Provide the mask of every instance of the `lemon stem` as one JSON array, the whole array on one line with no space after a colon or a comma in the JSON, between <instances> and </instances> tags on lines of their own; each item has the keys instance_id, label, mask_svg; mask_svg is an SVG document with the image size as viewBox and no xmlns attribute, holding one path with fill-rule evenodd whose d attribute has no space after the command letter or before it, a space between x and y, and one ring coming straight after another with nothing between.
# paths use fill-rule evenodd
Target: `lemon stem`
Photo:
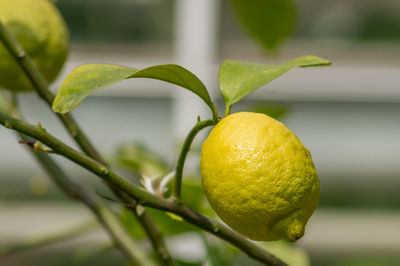
<instances>
[{"instance_id":1,"label":"lemon stem","mask_svg":"<svg viewBox=\"0 0 400 266\"><path fill-rule=\"evenodd\" d=\"M232 105L228 105L227 107L226 105L225 117L229 115L230 114L231 106Z\"/></svg>"},{"instance_id":2,"label":"lemon stem","mask_svg":"<svg viewBox=\"0 0 400 266\"><path fill-rule=\"evenodd\" d=\"M213 118L216 122L219 118L218 117L218 112L216 107L213 103L211 107Z\"/></svg>"},{"instance_id":3,"label":"lemon stem","mask_svg":"<svg viewBox=\"0 0 400 266\"><path fill-rule=\"evenodd\" d=\"M180 153L176 167L175 173L175 179L173 195L179 202L181 198L181 188L182 184L183 170L186 159L186 157L190 149L190 147L196 135L203 129L207 127L215 125L217 122L217 120L211 119L210 120L206 120L197 122L196 124L191 130L185 139Z\"/></svg>"}]
</instances>

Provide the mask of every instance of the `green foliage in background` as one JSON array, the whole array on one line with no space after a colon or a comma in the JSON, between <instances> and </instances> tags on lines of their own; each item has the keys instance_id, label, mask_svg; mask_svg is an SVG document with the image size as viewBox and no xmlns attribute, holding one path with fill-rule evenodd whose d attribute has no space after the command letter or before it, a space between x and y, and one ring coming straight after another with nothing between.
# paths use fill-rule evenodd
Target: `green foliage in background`
<instances>
[{"instance_id":1,"label":"green foliage in background","mask_svg":"<svg viewBox=\"0 0 400 266\"><path fill-rule=\"evenodd\" d=\"M149 176L166 175L168 171L168 164L161 157L156 154L152 152L143 144L134 142L135 143L124 143L119 145L116 150L116 154L114 159L118 165L124 168L134 174L145 175Z\"/></svg>"},{"instance_id":2,"label":"green foliage in background","mask_svg":"<svg viewBox=\"0 0 400 266\"><path fill-rule=\"evenodd\" d=\"M287 115L289 111L289 107L282 105L270 104L266 104L264 105L257 105L253 106L252 111L252 112L261 113L265 114L277 120L281 120L283 118Z\"/></svg>"},{"instance_id":3,"label":"green foliage in background","mask_svg":"<svg viewBox=\"0 0 400 266\"><path fill-rule=\"evenodd\" d=\"M5 98L3 93L0 90L0 112L6 112L8 111L10 107L8 102Z\"/></svg>"},{"instance_id":4,"label":"green foliage in background","mask_svg":"<svg viewBox=\"0 0 400 266\"><path fill-rule=\"evenodd\" d=\"M294 28L296 16L296 10L292 1L293 0L231 0L232 3L237 15L245 28L250 34L255 39L267 50L275 50L281 42L286 38L287 38Z\"/></svg>"}]
</instances>

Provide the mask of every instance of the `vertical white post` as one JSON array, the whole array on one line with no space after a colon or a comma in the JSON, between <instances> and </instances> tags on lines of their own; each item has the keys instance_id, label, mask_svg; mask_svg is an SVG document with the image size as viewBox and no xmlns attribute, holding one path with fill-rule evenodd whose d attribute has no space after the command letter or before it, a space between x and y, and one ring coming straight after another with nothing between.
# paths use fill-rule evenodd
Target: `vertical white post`
<instances>
[{"instance_id":1,"label":"vertical white post","mask_svg":"<svg viewBox=\"0 0 400 266\"><path fill-rule=\"evenodd\" d=\"M210 87L212 78L216 74L212 72L212 67L215 61L216 49L216 41L218 9L219 0L176 0L176 7L175 27L176 31L175 42L175 59L177 63L187 68L201 79L208 89ZM182 139L196 123L197 116L200 115L202 119L206 119L211 118L211 114L208 108L196 95L184 90L175 90L174 117L174 136Z\"/></svg>"}]
</instances>

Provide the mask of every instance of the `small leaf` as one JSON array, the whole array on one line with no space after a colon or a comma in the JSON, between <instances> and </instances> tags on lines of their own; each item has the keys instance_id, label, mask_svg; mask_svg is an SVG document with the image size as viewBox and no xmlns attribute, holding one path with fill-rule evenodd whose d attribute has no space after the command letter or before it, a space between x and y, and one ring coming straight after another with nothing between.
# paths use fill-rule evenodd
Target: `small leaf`
<instances>
[{"instance_id":1,"label":"small leaf","mask_svg":"<svg viewBox=\"0 0 400 266\"><path fill-rule=\"evenodd\" d=\"M168 82L185 88L199 96L212 110L213 104L206 88L202 82L192 73L186 69L180 66L172 64L153 66L142 70L138 70L133 68L116 65L100 64L90 64L80 66L73 70L65 80L59 90L53 104L53 111L59 113L68 113L79 105L84 98L97 90L111 85L129 78L146 78L159 80Z\"/></svg>"},{"instance_id":2,"label":"small leaf","mask_svg":"<svg viewBox=\"0 0 400 266\"><path fill-rule=\"evenodd\" d=\"M291 0L232 0L232 3L239 18L242 23L251 36L255 38L262 46L268 50L272 50L278 46L292 31L295 25L296 11L294 6Z\"/></svg>"},{"instance_id":3,"label":"small leaf","mask_svg":"<svg viewBox=\"0 0 400 266\"><path fill-rule=\"evenodd\" d=\"M145 208L144 206L138 204L136 207L136 212L138 216L142 216L142 215L146 209Z\"/></svg>"},{"instance_id":4,"label":"small leaf","mask_svg":"<svg viewBox=\"0 0 400 266\"><path fill-rule=\"evenodd\" d=\"M315 56L303 56L281 64L274 65L253 63L229 60L225 60L220 67L219 76L219 81L220 89L225 101L228 110L230 106L260 87L265 85L275 79L292 69L298 67L322 66L331 64L329 61Z\"/></svg>"},{"instance_id":5,"label":"small leaf","mask_svg":"<svg viewBox=\"0 0 400 266\"><path fill-rule=\"evenodd\" d=\"M183 218L173 213L167 212L165 213L174 220L181 222L183 222Z\"/></svg>"}]
</instances>

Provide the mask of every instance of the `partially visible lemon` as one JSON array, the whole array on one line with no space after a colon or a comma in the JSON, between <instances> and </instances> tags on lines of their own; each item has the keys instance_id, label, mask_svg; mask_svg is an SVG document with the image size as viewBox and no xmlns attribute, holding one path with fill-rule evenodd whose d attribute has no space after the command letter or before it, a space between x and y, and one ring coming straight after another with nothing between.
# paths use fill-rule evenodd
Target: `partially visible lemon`
<instances>
[{"instance_id":1,"label":"partially visible lemon","mask_svg":"<svg viewBox=\"0 0 400 266\"><path fill-rule=\"evenodd\" d=\"M67 57L68 45L68 31L64 21L60 14L53 4L48 0L0 0L0 21L4 24L6 28L22 45L27 53L33 60L38 69L48 82L52 82L58 75ZM28 91L34 89L28 79L0 41L0 88L16 91Z\"/></svg>"},{"instance_id":2,"label":"partially visible lemon","mask_svg":"<svg viewBox=\"0 0 400 266\"><path fill-rule=\"evenodd\" d=\"M220 121L203 144L201 155L201 167L202 183L207 199L220 218L232 228L250 239L263 241L285 239L291 241L295 241L302 237L305 229L305 225L317 207L320 195L319 180L310 153L299 140L286 126L266 115L256 113L242 112L230 115Z\"/></svg>"}]
</instances>

